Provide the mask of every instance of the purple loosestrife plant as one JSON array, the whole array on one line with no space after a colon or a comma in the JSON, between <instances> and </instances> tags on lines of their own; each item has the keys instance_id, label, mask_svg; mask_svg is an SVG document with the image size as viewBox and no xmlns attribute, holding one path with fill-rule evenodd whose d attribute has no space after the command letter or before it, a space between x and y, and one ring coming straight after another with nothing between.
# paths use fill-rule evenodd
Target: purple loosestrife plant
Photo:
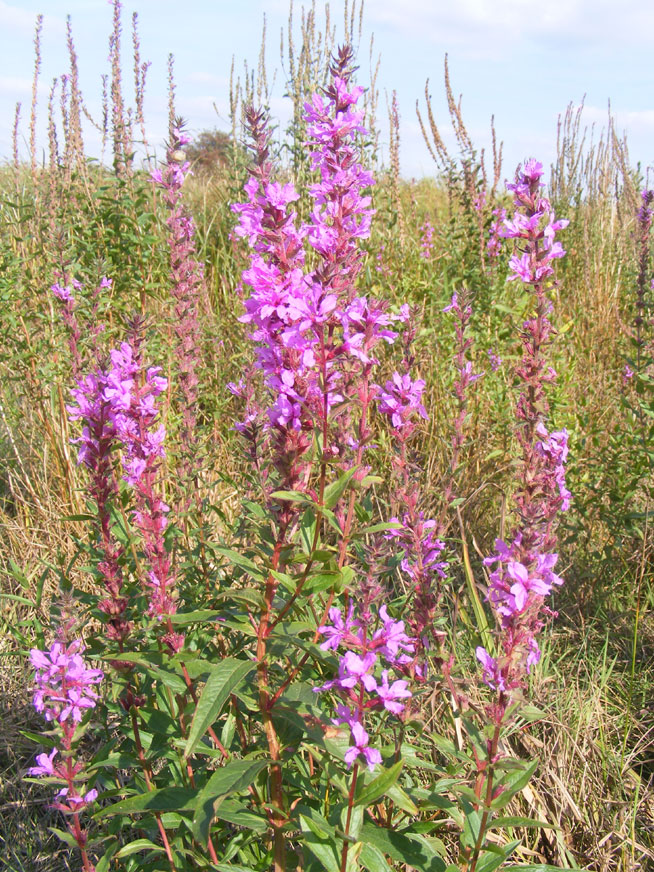
<instances>
[{"instance_id":1,"label":"purple loosestrife plant","mask_svg":"<svg viewBox=\"0 0 654 872\"><path fill-rule=\"evenodd\" d=\"M411 344L419 327L406 305L394 310L360 289L365 244L373 212L368 190L373 180L363 164L361 89L352 84L351 51L343 48L334 59L327 86L306 103L307 148L313 169L309 214L300 221L296 187L275 175L264 116L248 111L256 157L243 202L233 207L238 223L233 237L250 247L243 320L255 346L254 363L229 390L243 402L246 417L237 426L247 443L262 501L244 499L234 528L245 544L207 548L212 590L188 583L183 587L185 607L178 610L177 573L191 579L203 555L180 536L174 562L169 547L176 534L165 502L166 438L161 400L168 386L158 367L147 367L142 319L133 319L126 341L79 379L69 412L81 424L80 463L90 477L104 551L102 609L110 618L92 645L113 666L102 714L110 730L92 763L98 780L89 782L72 753L97 700L99 676L83 662L81 644L60 641L48 652L34 653L39 706L63 741L38 757L32 773L62 782L57 806L70 818L73 843L90 852L105 850L101 868L169 867L172 872L231 863L254 869L324 868L341 872L416 860L421 868L446 867L422 831L435 823L427 793L447 803L437 809L453 821L467 815L458 867L473 872L494 796L510 787L519 763L499 760L497 739L484 743L499 724L495 710L481 732L461 708L457 719L472 741L471 755L462 743L450 757L445 743L421 726L420 696L444 694L439 709L459 698L450 666L443 657L445 617L438 614L448 572L442 523L429 517L421 493L416 443L426 421L426 385L413 370ZM555 528L541 515L533 523L544 531L539 563L521 554L525 525L498 547L498 584L491 600L509 633L513 612L529 611L555 569L554 551L545 547ZM181 189L185 172L180 131L156 179L166 199L174 282L180 305L193 298L193 231L181 209ZM533 456L540 465L536 502L546 490L566 505L564 466L567 449L564 433L549 433L544 416L533 423ZM387 425L394 451L391 510L379 512L374 485L373 410ZM517 692L504 659L483 650L481 670L502 704ZM455 298L452 308L460 328L457 368L461 402L475 377L467 357L467 306ZM107 837L88 844L78 816L107 784L97 816ZM149 600L149 618L132 631L126 593L140 582ZM376 375L387 346L397 342L400 322L405 358L384 377ZM513 645L529 667L539 654L527 635ZM58 295L74 316L73 285L63 281ZM110 550L112 532L124 534L131 551ZM494 844L478 865L496 869L498 857ZM477 763L476 803L464 780ZM386 582L396 569L403 589L396 597ZM442 674L428 687L427 658ZM125 531L109 519L125 506ZM192 378L182 390L187 399L197 387ZM194 317L191 304L177 316Z\"/></svg>"},{"instance_id":2,"label":"purple loosestrife plant","mask_svg":"<svg viewBox=\"0 0 654 872\"><path fill-rule=\"evenodd\" d=\"M53 728L56 743L48 754L43 753L36 756L37 765L29 769L28 775L47 778L62 785L56 794L53 807L67 816L69 832L79 847L85 872L90 872L94 869L86 850L88 835L81 825L80 813L96 800L98 793L95 789L86 790L83 785L87 779L82 762L76 760L74 747L81 722L96 705L98 698L97 686L104 678L102 670L89 668L82 656L85 646L79 640L71 642L55 641L47 651L31 649L30 661L35 670L34 707Z\"/></svg>"},{"instance_id":3,"label":"purple loosestrife plant","mask_svg":"<svg viewBox=\"0 0 654 872\"><path fill-rule=\"evenodd\" d=\"M507 789L499 748L502 727L514 716L528 672L541 659L537 638L545 616L553 614L544 602L554 586L563 582L553 569L557 563L556 526L558 513L568 508L571 496L565 485L565 463L568 451L566 431L549 432L546 426L548 407L545 386L557 377L547 358L553 328L548 316L553 308L548 295L554 284L553 262L566 254L555 234L569 223L555 218L550 202L541 194L542 164L530 159L517 174L515 183L507 186L514 194L514 218L504 220L501 236L518 240L517 250L510 259L510 280L521 280L533 299L534 313L522 326L523 357L516 370L523 386L516 405L517 436L521 451L518 482L514 497L517 522L507 542L496 540L496 553L483 562L491 568L487 595L499 623L496 657L481 645L475 649L484 681L494 692L494 702L486 709L491 729L486 731L485 745L475 745L476 780L474 788L481 816L476 839L462 845L467 872L476 872L495 800L503 803L502 793Z\"/></svg>"},{"instance_id":4,"label":"purple loosestrife plant","mask_svg":"<svg viewBox=\"0 0 654 872\"><path fill-rule=\"evenodd\" d=\"M76 304L72 289L80 291L83 285L73 278L71 285L55 283L50 289L54 297L63 304L61 315L63 321L68 331L68 344L71 356L73 373L76 378L80 376L82 368L82 361L80 351L80 343L82 332L75 312Z\"/></svg>"},{"instance_id":5,"label":"purple loosestrife plant","mask_svg":"<svg viewBox=\"0 0 654 872\"><path fill-rule=\"evenodd\" d=\"M182 187L191 167L182 148L190 142L190 138L179 121L173 132L173 139L167 148L165 165L153 171L151 175L154 182L161 188L168 211L166 222L169 230L168 242L170 255L171 295L175 303L173 327L176 339L176 356L178 365L182 423L180 437L182 452L182 473L188 487L197 467L197 394L200 345L200 329L198 319L199 299L204 283L204 266L195 259L195 238L196 232L194 222L182 203Z\"/></svg>"},{"instance_id":6,"label":"purple loosestrife plant","mask_svg":"<svg viewBox=\"0 0 654 872\"><path fill-rule=\"evenodd\" d=\"M491 211L494 219L491 223L489 230L489 238L487 244L487 251L492 262L497 260L502 248L502 239L505 237L503 231L507 214L505 208L497 207Z\"/></svg>"},{"instance_id":7,"label":"purple loosestrife plant","mask_svg":"<svg viewBox=\"0 0 654 872\"><path fill-rule=\"evenodd\" d=\"M103 276L92 294L92 304L90 312L81 324L78 317L79 301L77 297L83 290L83 283L76 279L64 280L63 284L59 281L52 285L50 289L54 297L62 304L61 317L68 331L68 345L71 357L73 376L77 379L81 377L84 359L82 343L83 337L85 345L91 352L90 357L93 363L98 364L99 350L97 345L98 337L104 330L104 325L98 317L99 304L102 293L112 287L112 280Z\"/></svg>"},{"instance_id":8,"label":"purple loosestrife plant","mask_svg":"<svg viewBox=\"0 0 654 872\"><path fill-rule=\"evenodd\" d=\"M136 338L132 343L124 342L110 353L112 368L108 375L108 386L103 393L111 405L115 429L123 450L123 478L135 495L134 522L140 533L148 568L145 584L150 593L149 613L161 620L177 611L176 579L171 557L166 548L164 535L168 522L169 507L159 493L157 480L160 463L165 456L165 431L156 402L167 386L167 380L160 375L160 367L144 368L141 358L140 340ZM163 641L174 651L182 649L184 636L176 633L169 627Z\"/></svg>"},{"instance_id":9,"label":"purple loosestrife plant","mask_svg":"<svg viewBox=\"0 0 654 872\"><path fill-rule=\"evenodd\" d=\"M373 211L366 190L374 181L361 164L357 138L363 134L363 112L356 107L363 89L351 85L351 51L347 48L338 51L326 89L306 103L307 143L316 180L308 190L314 204L307 223L301 223L292 205L300 198L292 184L275 182L269 157L269 136L264 116L251 110L247 113L255 158L251 177L246 185L247 202L232 206L239 219L234 235L247 241L252 252L249 268L243 272L243 283L251 288L242 320L252 327L251 337L256 343L256 362L268 394L264 416L259 417L249 397L247 419L237 426L250 442L250 457L259 457L258 441L263 427L276 476L264 476L274 516L274 536L262 612L256 629L259 704L270 757L275 869L284 869L284 787L281 774L279 737L269 711L307 662L306 654L273 689L267 654L270 631L300 602L320 545L323 521L329 515L332 528L338 530L336 564L332 569L334 580L343 576L355 512L355 489L350 487L349 498L341 498L341 485L332 497L327 475L334 468L342 473L341 481L362 484L369 470L362 461L371 436L368 416L375 389L370 381L379 342L395 342L394 322L407 320L407 306L394 316L382 302L357 294L356 284L364 255L360 241L368 237ZM276 614L275 603L292 536L306 502L313 506L300 517L311 526L304 571L294 582L293 593ZM348 758L376 759L362 723L358 720ZM386 678L379 684L392 706L392 696L401 690ZM360 613L362 628L372 615L367 603ZM336 591L331 590L323 607L325 621ZM243 397L248 393L245 386L232 385L230 391Z\"/></svg>"},{"instance_id":10,"label":"purple loosestrife plant","mask_svg":"<svg viewBox=\"0 0 654 872\"><path fill-rule=\"evenodd\" d=\"M270 136L265 115L249 110L247 118L252 138L255 159L251 177L245 187L249 202L231 206L240 217L234 235L247 240L253 251L249 268L243 272L243 282L252 288L251 296L245 301L246 312L240 319L254 328L251 337L257 344L257 364L263 375L265 385L271 392L272 402L267 409L265 424L272 442L274 462L284 489L295 489L305 484L308 471L306 455L310 445L311 422L302 400L313 374L314 362L312 354L313 337L308 329L303 332L297 322L306 314L303 237L305 230L296 228L296 213L288 208L299 197L291 184L282 185L272 180L272 165L268 158ZM258 431L256 409L252 404L247 419L238 426L244 436L254 439Z\"/></svg>"},{"instance_id":11,"label":"purple loosestrife plant","mask_svg":"<svg viewBox=\"0 0 654 872\"><path fill-rule=\"evenodd\" d=\"M255 328L250 337L257 343L257 362L271 395L265 424L271 437L273 462L284 490L306 489L311 468L307 455L313 431L322 434L322 465L338 460L343 465L354 451L353 465L359 466L369 434L366 419L370 396L369 372L376 361L373 348L381 340L392 343L397 335L388 327L406 314L390 315L383 303L355 296L355 284L362 263L361 239L368 237L372 215L369 197L362 193L374 180L360 165L355 139L362 131L362 112L355 107L362 89L348 86L350 53L343 51L332 68L332 82L323 95L315 95L305 108L312 166L320 178L309 190L314 203L309 222L300 225L292 205L299 196L290 182L284 185L272 180L272 167L268 158L269 137L264 116L251 110L247 113L256 155L252 175L245 188L249 201L232 207L240 218L234 234L247 240L253 252L249 268L243 272L243 283L253 288L242 320ZM333 408L352 400L363 408L355 435L351 433L351 412L347 411L331 424ZM306 269L304 245L313 248L316 268ZM324 473L318 490L324 489ZM250 436L257 431L248 426Z\"/></svg>"},{"instance_id":12,"label":"purple loosestrife plant","mask_svg":"<svg viewBox=\"0 0 654 872\"><path fill-rule=\"evenodd\" d=\"M641 194L641 205L636 215L638 230L638 243L639 249L636 306L636 316L634 320L636 331L635 341L636 347L636 369L639 373L642 369L643 333L647 303L646 298L650 283L650 236L653 216L654 190L644 189Z\"/></svg>"},{"instance_id":13,"label":"purple loosestrife plant","mask_svg":"<svg viewBox=\"0 0 654 872\"><path fill-rule=\"evenodd\" d=\"M399 481L397 504L402 507L402 516L389 519L398 526L386 533L385 538L395 546L401 546L405 552L399 566L409 581L408 619L416 642L413 674L422 678L426 676L424 657L433 639L439 637L434 623L442 591L442 583L446 576L447 563L441 558L445 545L438 537L440 532L436 521L425 517L419 507L421 495L410 460L409 445L419 419L427 420L428 416L422 401L425 383L422 379L412 379L406 370L403 374L395 372L382 388L377 388L378 411L388 418L399 451L393 460L395 473ZM404 362L404 370L411 368L408 350ZM407 350L411 340L411 330L405 339Z\"/></svg>"},{"instance_id":14,"label":"purple loosestrife plant","mask_svg":"<svg viewBox=\"0 0 654 872\"><path fill-rule=\"evenodd\" d=\"M78 380L76 388L71 390L73 402L68 406L69 420L81 422L82 428L81 436L74 440L79 445L78 463L86 467L89 477L89 493L96 505L97 526L101 556L97 568L107 595L99 602L98 607L108 617L107 633L109 638L117 642L121 648L133 625L127 618L128 600L122 595L123 579L121 564L123 549L112 533L111 503L117 496L118 490L114 472L113 453L118 443L115 416L111 398L107 393L110 389L110 373L99 366L91 373Z\"/></svg>"},{"instance_id":15,"label":"purple loosestrife plant","mask_svg":"<svg viewBox=\"0 0 654 872\"><path fill-rule=\"evenodd\" d=\"M558 513L568 508L571 496L565 485L565 463L568 451L566 431L549 432L546 426L548 405L544 387L557 377L547 360L547 350L551 340L552 327L549 317L552 307L548 293L553 284L553 262L566 254L555 234L569 223L556 219L548 200L541 195L542 164L532 160L527 162L509 189L514 192L515 216L504 223L503 236L519 240L520 249L511 257L512 280L520 279L534 297L535 314L524 323L522 332L523 358L516 370L523 387L517 402L518 438L521 449L520 476L514 498L518 522L507 542L496 541L496 553L485 561L491 570L488 596L501 624L501 653L495 661L483 647L476 650L483 667L485 681L500 693L494 717L500 719L534 663L539 662L540 652L536 637L542 626L542 615L550 612L543 604L553 587L563 582L554 570L557 561L556 544L556 526Z\"/></svg>"}]
</instances>

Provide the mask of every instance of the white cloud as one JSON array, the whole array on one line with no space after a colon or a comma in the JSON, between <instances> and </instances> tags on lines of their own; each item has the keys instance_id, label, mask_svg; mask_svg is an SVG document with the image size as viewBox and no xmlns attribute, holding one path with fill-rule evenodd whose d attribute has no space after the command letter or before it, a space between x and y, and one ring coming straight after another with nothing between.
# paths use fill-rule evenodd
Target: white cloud
<instances>
[{"instance_id":1,"label":"white cloud","mask_svg":"<svg viewBox=\"0 0 654 872\"><path fill-rule=\"evenodd\" d=\"M605 40L614 49L619 39L622 46L648 41L654 28L654 4L640 0L622 0L619 6L614 0L549 0L545 3L534 0L409 0L374 0L366 8L367 17L373 28L376 23L390 25L405 33L440 46L461 48L466 54L476 56L501 57L507 46L536 47L546 42L549 49L557 42L561 48L574 44L592 47Z\"/></svg>"},{"instance_id":2,"label":"white cloud","mask_svg":"<svg viewBox=\"0 0 654 872\"><path fill-rule=\"evenodd\" d=\"M15 96L20 98L24 95L30 94L32 86L32 81L24 77L12 76L0 76L0 93Z\"/></svg>"},{"instance_id":3,"label":"white cloud","mask_svg":"<svg viewBox=\"0 0 654 872\"><path fill-rule=\"evenodd\" d=\"M12 31L18 31L22 33L34 33L36 21L39 10L30 10L10 4L0 0L0 29L6 34ZM44 15L43 32L65 33L65 23L62 19L49 15Z\"/></svg>"},{"instance_id":4,"label":"white cloud","mask_svg":"<svg viewBox=\"0 0 654 872\"><path fill-rule=\"evenodd\" d=\"M184 80L190 83L206 85L223 88L229 84L229 78L224 76L220 76L203 71L194 71L185 75Z\"/></svg>"},{"instance_id":5,"label":"white cloud","mask_svg":"<svg viewBox=\"0 0 654 872\"><path fill-rule=\"evenodd\" d=\"M629 139L630 135L647 134L651 136L654 131L654 109L633 110L617 108L611 106L611 113L616 131L620 135L625 132ZM596 130L603 130L608 126L609 114L609 109L591 105L586 105L583 110L582 117L582 124L590 128L594 126Z\"/></svg>"}]
</instances>

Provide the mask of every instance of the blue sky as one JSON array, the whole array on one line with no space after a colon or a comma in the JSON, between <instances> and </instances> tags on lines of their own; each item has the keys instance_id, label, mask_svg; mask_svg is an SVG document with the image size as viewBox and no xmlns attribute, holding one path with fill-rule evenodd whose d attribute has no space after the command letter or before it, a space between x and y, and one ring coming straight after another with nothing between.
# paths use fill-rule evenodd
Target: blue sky
<instances>
[{"instance_id":1,"label":"blue sky","mask_svg":"<svg viewBox=\"0 0 654 872\"><path fill-rule=\"evenodd\" d=\"M654 164L654 66L651 60L651 40L654 29L654 2L645 0L546 0L368 0L364 10L364 31L359 55L361 85L369 82L369 41L374 32L376 52L381 55L379 112L383 146L387 127L385 94L397 89L401 115L401 159L405 177L431 175L435 169L420 134L415 111L416 98L423 107L425 80L429 77L435 115L446 132L448 117L442 81L444 54L448 52L453 90L463 95L463 115L474 143L480 148L489 145L489 123L492 113L505 150L504 176L512 176L516 162L533 155L548 165L555 153L557 118L571 101L577 105L586 94L585 122L598 128L605 124L609 99L619 130L626 129L633 163ZM130 89L130 14L138 11L143 58L151 61L145 104L149 139L158 145L166 131L166 62L169 51L175 55L178 112L187 118L192 132L215 126L228 129L229 70L234 56L238 72L245 62L257 66L264 11L267 17L267 59L270 72L279 65L280 30L288 23L288 0L124 0L125 85ZM44 145L46 95L53 77L66 71L65 16L70 13L79 60L82 89L91 114L99 115L102 74L106 72L112 10L107 0L0 0L0 158L9 158L15 102L22 101L22 139L27 141L33 58L32 38L36 13L45 13L40 101L41 123L38 140ZM282 120L289 116L281 70L273 87L272 110ZM332 0L332 19L342 35L342 0ZM87 152L99 154L98 138L90 131L87 137ZM317 1L319 22L323 20L324 2ZM295 0L296 29L299 22L300 0Z\"/></svg>"}]
</instances>

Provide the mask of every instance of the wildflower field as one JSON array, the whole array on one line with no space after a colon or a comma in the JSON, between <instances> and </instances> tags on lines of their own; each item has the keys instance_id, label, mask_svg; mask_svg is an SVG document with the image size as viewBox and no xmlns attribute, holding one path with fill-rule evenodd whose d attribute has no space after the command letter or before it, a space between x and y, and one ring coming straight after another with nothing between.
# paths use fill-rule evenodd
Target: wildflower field
<instances>
[{"instance_id":1,"label":"wildflower field","mask_svg":"<svg viewBox=\"0 0 654 872\"><path fill-rule=\"evenodd\" d=\"M136 15L127 59L120 0L115 0L103 118L91 118L81 89L71 22L68 31L70 66L53 84L47 106L37 102L42 18L36 21L33 105L16 109L14 158L0 169L0 318L0 655L0 866L12 872L189 872L193 870L344 872L491 872L496 869L584 869L610 872L654 869L654 601L650 496L654 458L654 350L651 243L654 195L613 126L586 138L581 111L570 109L560 119L556 162L547 168L532 154L517 168L504 166L495 132L491 159L474 148L445 68L445 89L458 148L448 151L427 94L417 116L434 165L433 178L409 182L398 173L402 129L396 98L389 100L390 160L380 161L377 87L357 70L357 18L346 13L343 33L319 32L314 8L302 13L301 43L288 42L286 90L294 110L285 130L270 117L265 66L232 85L232 132L192 139L175 108L174 67L169 65L169 139L156 160L143 117L148 63L141 60ZM44 162L36 154L36 117L46 112L50 145ZM104 158L86 153L83 129L92 122L102 134ZM18 153L22 129L31 148Z\"/></svg>"}]
</instances>

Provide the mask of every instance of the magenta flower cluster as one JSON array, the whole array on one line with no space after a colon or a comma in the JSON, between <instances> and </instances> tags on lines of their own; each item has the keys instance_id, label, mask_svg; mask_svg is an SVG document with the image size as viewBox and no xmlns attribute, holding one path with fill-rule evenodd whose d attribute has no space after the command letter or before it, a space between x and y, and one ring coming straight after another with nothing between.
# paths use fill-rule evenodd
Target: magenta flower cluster
<instances>
[{"instance_id":1,"label":"magenta flower cluster","mask_svg":"<svg viewBox=\"0 0 654 872\"><path fill-rule=\"evenodd\" d=\"M359 464L370 433L364 417L376 389L369 382L370 368L377 364L376 348L380 342L393 343L398 335L392 326L409 318L407 305L393 314L384 302L356 294L356 283L364 255L360 242L369 236L373 211L367 190L375 181L361 165L357 139L364 134L362 111L356 107L363 89L350 84L350 50L343 48L333 63L331 80L323 94L314 94L305 107L307 146L318 181L308 188L312 204L309 220L300 223L294 205L300 196L291 183L274 182L268 154L270 136L264 114L250 111L248 117L255 153L254 168L245 188L248 201L232 206L239 219L234 234L247 241L251 249L250 266L242 273L243 284L251 288L241 320L253 327L250 337L257 343L256 362L270 395L262 427L272 442L274 462L286 490L305 487L310 474L306 456L314 430L324 434L323 458ZM246 420L236 427L251 441L257 434L256 410L249 404ZM352 432L352 408L364 409L356 437ZM336 421L331 414L336 405L355 401Z\"/></svg>"},{"instance_id":2,"label":"magenta flower cluster","mask_svg":"<svg viewBox=\"0 0 654 872\"><path fill-rule=\"evenodd\" d=\"M122 342L120 348L110 351L111 367L107 376L107 385L104 390L104 397L110 404L116 433L124 447L123 464L125 481L132 487L137 486L143 479L146 472L165 457L164 442L166 434L164 424L158 424L159 415L156 400L166 390L167 380L159 375L161 367L151 367L146 370L143 385L137 383L142 368L129 342Z\"/></svg>"},{"instance_id":3,"label":"magenta flower cluster","mask_svg":"<svg viewBox=\"0 0 654 872\"><path fill-rule=\"evenodd\" d=\"M135 491L134 521L140 533L148 567L145 584L150 590L150 614L160 617L176 613L174 589L176 581L171 559L163 541L170 509L157 490L157 472L164 455L165 426L161 423L157 400L167 388L167 380L161 376L159 367L144 368L141 361L140 343L137 338L133 343L125 342L110 352L110 367L101 368L80 380L72 393L75 403L68 408L71 420L82 419L83 425L78 460L91 470L94 483L93 490L102 496L104 546L111 556L100 565L111 597L98 604L110 617L110 636L122 641L130 627L123 617L128 602L120 595L121 583L116 550L111 551L106 504L114 490L112 450L116 447L122 448L123 479ZM182 636L170 633L168 641L177 651L182 644Z\"/></svg>"},{"instance_id":4,"label":"magenta flower cluster","mask_svg":"<svg viewBox=\"0 0 654 872\"><path fill-rule=\"evenodd\" d=\"M434 231L434 227L430 220L426 219L421 227L420 253L420 257L425 260L430 260L433 252L434 244L433 239Z\"/></svg>"},{"instance_id":5,"label":"magenta flower cluster","mask_svg":"<svg viewBox=\"0 0 654 872\"><path fill-rule=\"evenodd\" d=\"M465 426L467 415L469 389L484 373L473 373L473 362L467 357L473 341L468 332L472 316L472 308L467 290L460 294L455 291L452 295L450 303L442 310L446 313L452 313L455 320L455 361L456 377L454 383L454 392L457 399L457 408L452 437L452 451L450 463L450 476L445 488L444 503L449 506L455 498L456 472L460 462L462 449L465 441Z\"/></svg>"},{"instance_id":6,"label":"magenta flower cluster","mask_svg":"<svg viewBox=\"0 0 654 872\"><path fill-rule=\"evenodd\" d=\"M425 420L429 417L422 401L422 396L426 386L424 380L420 379L413 380L408 373L401 375L396 371L390 380L386 381L384 388L377 387L378 409L380 413L388 416L394 429L398 431L414 431L416 424L416 415Z\"/></svg>"},{"instance_id":7,"label":"magenta flower cluster","mask_svg":"<svg viewBox=\"0 0 654 872\"><path fill-rule=\"evenodd\" d=\"M99 335L104 329L104 325L97 318L100 296L104 290L110 289L112 285L112 280L103 276L99 284L92 293L93 304L90 317L85 325L81 325L77 316L78 301L75 295L80 293L83 289L83 284L73 277L68 283L55 282L50 289L54 297L62 304L61 317L68 331L68 344L71 355L73 374L78 379L83 368L81 341L83 334L97 359L97 351L96 342Z\"/></svg>"},{"instance_id":8,"label":"magenta flower cluster","mask_svg":"<svg viewBox=\"0 0 654 872\"><path fill-rule=\"evenodd\" d=\"M369 736L364 727L366 712L385 710L399 716L405 710L405 702L412 694L405 679L390 680L391 669L402 670L412 663L416 642L406 634L404 622L395 620L389 616L385 605L378 609L379 626L369 638L368 633L369 622L354 618L354 606L351 605L346 617L335 607L329 610L330 624L319 627L319 632L327 638L319 646L324 650L346 649L340 658L338 676L319 687L314 688L314 692L336 691L343 700L337 705L334 723L349 725L353 743L345 754L345 761L349 766L362 755L370 768L382 761L379 750L369 746ZM379 674L379 665L385 666Z\"/></svg>"},{"instance_id":9,"label":"magenta flower cluster","mask_svg":"<svg viewBox=\"0 0 654 872\"><path fill-rule=\"evenodd\" d=\"M421 510L413 520L408 513L404 514L401 521L397 518L390 518L391 523L401 524L398 528L390 530L385 537L394 541L404 549L404 556L400 564L401 568L414 583L418 583L425 575L435 575L442 579L446 579L447 562L441 559L446 544L436 536L437 521L425 518Z\"/></svg>"},{"instance_id":10,"label":"magenta flower cluster","mask_svg":"<svg viewBox=\"0 0 654 872\"><path fill-rule=\"evenodd\" d=\"M141 534L143 547L149 566L145 583L150 589L150 614L160 617L176 613L177 608L174 593L176 581L171 558L165 546L164 535L168 522L169 507L162 498L157 487L157 474L161 460L165 457L164 443L166 433L156 401L167 388L167 380L160 375L160 367L143 368L138 345L136 349L129 343L123 343L111 353L112 368L108 376L109 388L104 391L112 406L117 435L123 448L124 480L134 489L135 497L134 521ZM183 637L171 633L168 641L177 651L183 643Z\"/></svg>"},{"instance_id":11,"label":"magenta flower cluster","mask_svg":"<svg viewBox=\"0 0 654 872\"><path fill-rule=\"evenodd\" d=\"M487 353L490 363L492 372L495 372L499 370L503 362L501 356L497 352L490 348Z\"/></svg>"},{"instance_id":12,"label":"magenta flower cluster","mask_svg":"<svg viewBox=\"0 0 654 872\"><path fill-rule=\"evenodd\" d=\"M45 716L45 720L59 725L61 736L61 748L54 746L49 754L43 753L36 756L36 765L28 770L28 775L54 778L65 784L56 794L54 807L65 813L76 814L97 798L97 789L80 792L79 787L83 764L74 761L71 749L78 726L87 712L95 707L99 696L96 687L104 678L102 670L89 668L82 656L83 646L79 640L68 643L54 642L48 651L31 649L30 660L35 670L35 688L33 702L37 711ZM73 834L79 841L83 836L78 823L72 829ZM61 758L54 761L59 753Z\"/></svg>"},{"instance_id":13,"label":"magenta flower cluster","mask_svg":"<svg viewBox=\"0 0 654 872\"><path fill-rule=\"evenodd\" d=\"M79 445L78 462L87 468L90 480L89 491L97 506L97 524L102 555L97 567L107 594L99 603L99 607L108 617L107 633L109 637L121 644L130 632L132 624L126 619L127 599L121 595L123 580L120 561L124 549L113 536L110 503L118 491L114 474L113 453L117 440L115 416L110 397L106 394L109 384L108 371L98 366L92 373L78 379L76 388L71 389L72 402L67 408L71 421L82 421L82 435L73 441Z\"/></svg>"},{"instance_id":14,"label":"magenta flower cluster","mask_svg":"<svg viewBox=\"0 0 654 872\"><path fill-rule=\"evenodd\" d=\"M509 276L509 280L519 280L528 285L534 285L551 276L554 272L552 261L565 255L565 251L559 241L555 240L556 233L566 227L570 221L566 219L556 219L549 200L540 196L541 178L543 171L542 163L534 160L528 160L515 183L507 184L507 189L514 193L514 203L518 210L512 219L505 219L499 234L503 237L542 243L537 246L531 245L521 252L512 255L509 262L512 272Z\"/></svg>"},{"instance_id":15,"label":"magenta flower cluster","mask_svg":"<svg viewBox=\"0 0 654 872\"><path fill-rule=\"evenodd\" d=\"M32 648L30 655L30 661L35 670L35 689L33 701L36 710L44 715L47 721L55 720L62 726L71 721L76 723L80 722L86 710L94 707L98 698L94 686L104 679L102 670L88 668L81 655L83 648L78 640L67 645L56 641L47 652Z\"/></svg>"}]
</instances>

